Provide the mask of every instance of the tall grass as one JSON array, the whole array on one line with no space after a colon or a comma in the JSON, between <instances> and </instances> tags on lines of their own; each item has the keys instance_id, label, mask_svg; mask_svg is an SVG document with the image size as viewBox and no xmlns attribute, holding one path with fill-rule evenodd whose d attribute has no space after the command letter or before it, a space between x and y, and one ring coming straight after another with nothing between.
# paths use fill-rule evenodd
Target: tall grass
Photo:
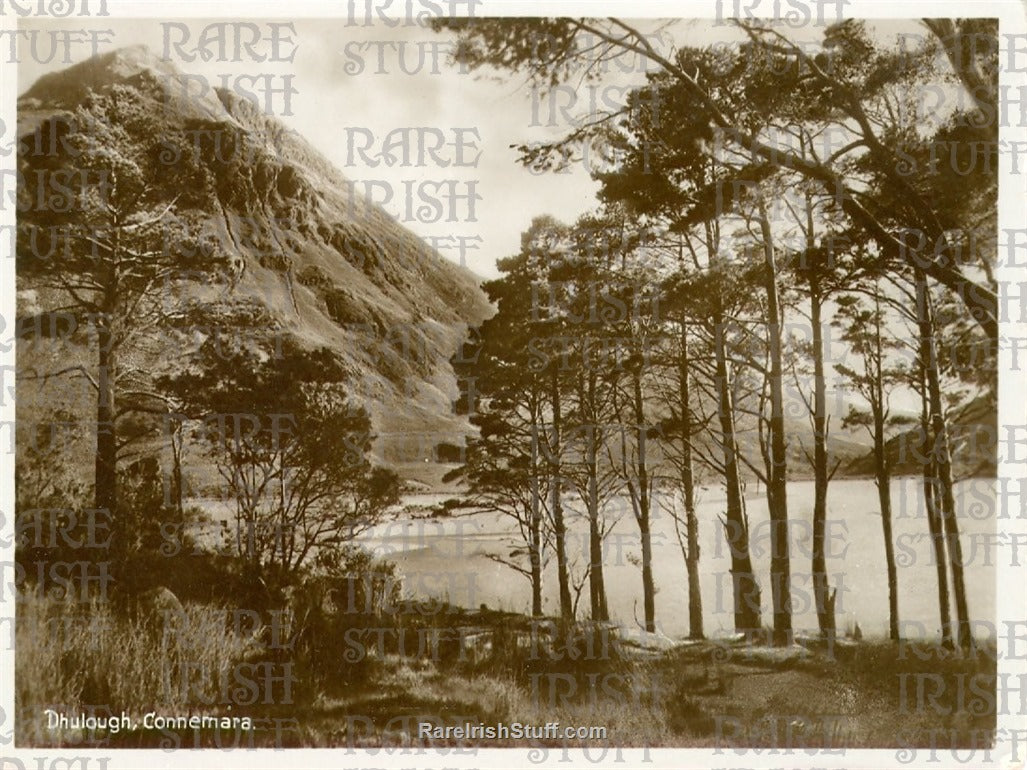
<instances>
[{"instance_id":1,"label":"tall grass","mask_svg":"<svg viewBox=\"0 0 1027 770\"><path fill-rule=\"evenodd\" d=\"M237 636L226 622L225 610L210 605L186 605L181 613L158 615L117 611L107 601L76 602L28 593L18 610L16 625L16 688L17 740L20 745L55 745L78 741L79 737L48 730L43 710L50 708L70 716L82 713L102 716L124 712L137 719L147 711L188 715L197 709L197 692L230 675L234 666L261 647L256 633Z\"/></svg>"},{"instance_id":2,"label":"tall grass","mask_svg":"<svg viewBox=\"0 0 1027 770\"><path fill-rule=\"evenodd\" d=\"M980 688L995 689L995 642L984 643L975 658L963 657L931 644L863 643L839 646L835 654L771 655L774 650L742 648L725 657L723 646L710 642L653 655L624 643L617 630L603 625L528 618L489 611L475 613L441 604L427 609L402 601L389 613L376 604L365 612L345 612L322 590L307 598L293 596L285 614L290 621L282 631L294 644L271 650L265 628L236 631L225 608L187 603L181 613L119 610L104 602L78 603L30 594L19 610L16 629L16 734L19 745L72 745L90 737L48 731L42 711L48 707L69 714L127 714L138 721L146 711L177 715L227 713L216 681L231 681L231 671L240 663L271 659L294 668L298 686L284 713L298 718L294 745L409 745L420 717L429 716L434 723L472 721L605 725L611 746L716 746L724 719L727 745L786 746L792 729L805 745L869 747L929 746L938 727L955 747L979 746L995 727L994 708L976 691L958 689L971 676ZM930 688L944 687L942 696L925 710L914 698L918 673L931 674ZM257 732L258 745L282 745L274 734ZM419 635L437 633L439 644L418 644ZM364 649L346 643L349 632L364 640ZM280 713L264 703L249 715ZM844 731L827 734L828 719L835 719Z\"/></svg>"}]
</instances>

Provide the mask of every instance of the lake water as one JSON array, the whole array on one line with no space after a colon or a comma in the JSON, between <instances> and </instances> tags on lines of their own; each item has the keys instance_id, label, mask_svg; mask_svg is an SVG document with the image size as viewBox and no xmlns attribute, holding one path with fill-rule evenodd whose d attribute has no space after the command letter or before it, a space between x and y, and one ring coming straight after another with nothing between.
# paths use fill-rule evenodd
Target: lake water
<instances>
[{"instance_id":1,"label":"lake water","mask_svg":"<svg viewBox=\"0 0 1027 770\"><path fill-rule=\"evenodd\" d=\"M398 519L365 534L360 542L399 565L407 594L420 598L439 597L472 609L486 603L491 609L530 612L530 584L520 573L489 558L489 554L506 555L517 542L515 522L499 514L483 512L443 519ZM827 560L831 586L838 588L836 608L840 633L858 623L866 638L888 635L888 599L883 536L876 488L872 480L838 480L829 485ZM893 526L898 570L900 620L908 623L903 636L940 635L936 574L920 479L899 478L892 483ZM996 530L996 481L974 478L957 485L957 510L961 530L970 618L989 621L995 618L995 549L986 545ZM729 556L719 518L726 503L723 488L709 487L701 490L698 501L701 551L700 569L705 629L708 636L726 635L734 630ZM612 619L634 628L643 615L639 541L635 521L625 499L608 509L608 519L617 519L606 542L605 577ZM687 575L672 516L658 509L652 522L657 628L671 638L687 635ZM800 481L788 484L794 610L793 625L796 631L815 631L817 623L810 578L810 553L813 483ZM769 535L766 497L750 484L746 494L753 562L762 591L765 624L770 624ZM587 560L587 520L571 514L569 556L581 575ZM545 574L545 611L557 615L558 597L554 557ZM588 614L588 590L586 585L577 611L581 618Z\"/></svg>"}]
</instances>

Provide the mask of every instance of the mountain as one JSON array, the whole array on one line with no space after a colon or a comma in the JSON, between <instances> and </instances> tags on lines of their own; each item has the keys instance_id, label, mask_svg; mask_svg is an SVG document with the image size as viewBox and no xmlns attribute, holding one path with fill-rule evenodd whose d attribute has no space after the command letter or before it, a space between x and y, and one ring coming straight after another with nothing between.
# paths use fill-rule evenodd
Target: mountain
<instances>
[{"instance_id":1,"label":"mountain","mask_svg":"<svg viewBox=\"0 0 1027 770\"><path fill-rule=\"evenodd\" d=\"M982 395L970 401L952 415L949 421L951 458L955 478L985 477L990 478L997 476L998 440L998 411L993 399L986 395ZM922 463L929 450L923 445L923 437L918 426L898 432L886 442L886 452L893 476L922 474ZM874 472L874 460L872 452L852 460L844 470L848 475L871 476Z\"/></svg>"},{"instance_id":2,"label":"mountain","mask_svg":"<svg viewBox=\"0 0 1027 770\"><path fill-rule=\"evenodd\" d=\"M458 442L470 429L464 418L453 415L450 406L458 387L449 361L468 326L476 325L492 312L475 274L447 260L380 209L351 194L352 184L317 150L275 118L264 115L255 103L223 88L198 89L195 81L141 45L101 55L39 79L18 100L18 134L22 145L30 146L48 120L67 118L93 95L128 88L141 95L148 109L159 110L165 131L192 141L196 178L205 180L206 191L168 189L168 198L177 200L177 213L218 244L237 269L237 296L257 298L281 329L311 347L327 346L336 353L352 379L355 395L367 401L379 437L375 453L387 463L422 461L439 442ZM20 308L51 309L56 300L19 275ZM34 367L47 352L19 346L21 365Z\"/></svg>"}]
</instances>

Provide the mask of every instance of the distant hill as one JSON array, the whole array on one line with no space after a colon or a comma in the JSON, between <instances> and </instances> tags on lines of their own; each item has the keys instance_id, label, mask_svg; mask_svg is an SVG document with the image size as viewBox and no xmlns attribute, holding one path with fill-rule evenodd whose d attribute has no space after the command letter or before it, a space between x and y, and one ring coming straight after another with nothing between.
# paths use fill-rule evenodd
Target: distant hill
<instances>
[{"instance_id":1,"label":"distant hill","mask_svg":"<svg viewBox=\"0 0 1027 770\"><path fill-rule=\"evenodd\" d=\"M994 477L997 473L997 454L998 414L996 404L986 396L980 396L956 412L950 420L951 450L955 478L978 477ZM922 438L917 427L899 432L887 442L886 449L893 476L922 474L922 459L925 453L920 445ZM859 476L869 476L874 474L874 459L871 452L857 457L847 464L844 470L846 475Z\"/></svg>"},{"instance_id":2,"label":"distant hill","mask_svg":"<svg viewBox=\"0 0 1027 770\"><path fill-rule=\"evenodd\" d=\"M186 212L200 220L240 268L239 295L258 298L284 330L313 347L326 345L336 352L352 377L355 394L367 400L379 438L375 451L386 462L421 461L438 442L459 442L470 429L465 419L454 415L449 405L458 393L449 360L468 326L479 324L492 310L475 274L445 259L378 207L368 207L360 196L351 196L348 181L320 152L273 117L263 115L254 103L222 88L199 94L174 66L140 45L114 51L40 78L18 101L18 137L25 138L52 116L68 115L92 93L103 93L120 84L134 87L160 111L169 130L195 135L198 160L216 195L207 209ZM20 278L18 289L23 304L45 312L54 301ZM31 367L47 352L19 348L20 365Z\"/></svg>"}]
</instances>

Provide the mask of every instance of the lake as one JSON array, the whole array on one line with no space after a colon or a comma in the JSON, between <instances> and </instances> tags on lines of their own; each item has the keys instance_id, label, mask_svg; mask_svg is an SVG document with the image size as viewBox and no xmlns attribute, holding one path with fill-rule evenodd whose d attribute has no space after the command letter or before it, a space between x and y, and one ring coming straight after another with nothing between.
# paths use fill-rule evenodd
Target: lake
<instances>
[{"instance_id":1,"label":"lake","mask_svg":"<svg viewBox=\"0 0 1027 770\"><path fill-rule=\"evenodd\" d=\"M522 575L488 556L508 553L517 542L515 522L494 512L478 512L471 515L436 519L398 518L362 535L359 542L398 564L407 594L420 598L441 598L472 609L486 603L490 608L526 613L530 611L530 584ZM858 623L865 637L885 637L888 630L888 599L883 536L876 488L872 480L837 480L830 485L828 501L827 560L830 584L838 589L836 608L839 632L844 633ZM911 477L892 480L893 527L898 565L899 613L904 636L940 636L936 574L920 479ZM995 614L995 549L986 545L997 530L996 483L993 479L971 479L957 484L957 509L963 546L970 618L993 621ZM719 519L726 501L723 488L703 487L697 498L701 551L700 570L706 635L727 635L734 631L729 555ZM637 528L626 499L618 499L607 510L607 518L616 521L606 542L605 579L612 619L634 629L642 616L642 589ZM684 637L688 632L686 571L671 515L657 505L652 526L657 629L670 637ZM810 574L813 481L797 481L788 483L794 630L815 632L817 624ZM746 495L753 562L762 591L765 625L770 625L769 534L765 489L757 492L750 482ZM569 557L581 575L587 562L587 522L582 515L570 514ZM555 557L545 570L545 612L559 613ZM586 585L577 611L580 618L588 615L588 590Z\"/></svg>"}]
</instances>

